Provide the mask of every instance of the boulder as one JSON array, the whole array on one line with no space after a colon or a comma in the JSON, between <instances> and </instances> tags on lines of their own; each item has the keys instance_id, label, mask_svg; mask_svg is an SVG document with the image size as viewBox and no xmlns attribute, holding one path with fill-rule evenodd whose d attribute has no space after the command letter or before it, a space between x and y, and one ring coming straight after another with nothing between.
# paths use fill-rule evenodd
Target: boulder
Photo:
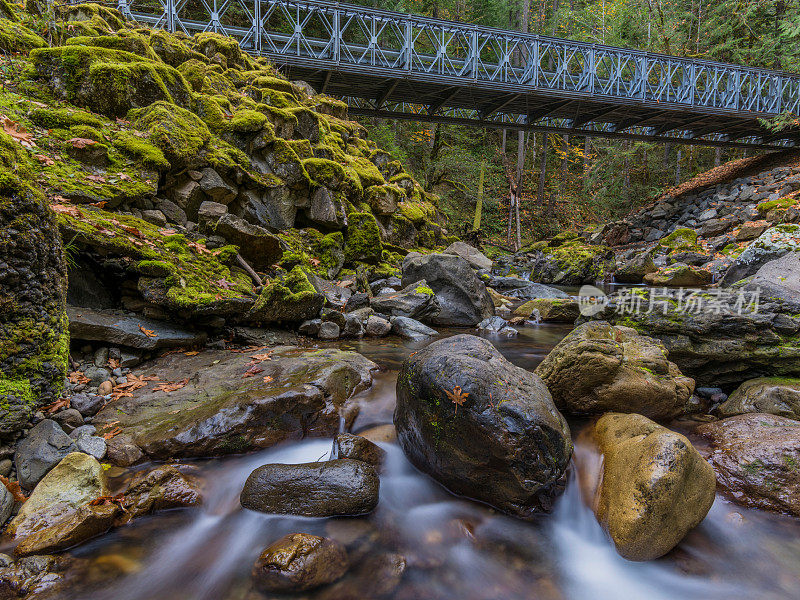
<instances>
[{"instance_id":1,"label":"boulder","mask_svg":"<svg viewBox=\"0 0 800 600\"><path fill-rule=\"evenodd\" d=\"M495 276L488 279L487 285L501 293L505 296L522 300L530 300L540 298L559 298L566 299L570 298L569 294L559 289L539 283L533 283L527 280L516 277L499 277Z\"/></svg>"},{"instance_id":2,"label":"boulder","mask_svg":"<svg viewBox=\"0 0 800 600\"><path fill-rule=\"evenodd\" d=\"M220 218L228 212L228 207L224 204L211 201L203 201L198 208L197 213L198 225L201 231L209 231L213 232L216 225Z\"/></svg>"},{"instance_id":3,"label":"boulder","mask_svg":"<svg viewBox=\"0 0 800 600\"><path fill-rule=\"evenodd\" d=\"M766 263L762 265L748 283L744 285L744 289L758 293L760 298L779 300L796 305L800 311L800 254L796 252L788 252L781 257Z\"/></svg>"},{"instance_id":4,"label":"boulder","mask_svg":"<svg viewBox=\"0 0 800 600\"><path fill-rule=\"evenodd\" d=\"M15 555L20 556L53 553L62 551L82 543L109 530L114 524L117 517L123 510L117 505L113 503L94 506L90 505L83 505L73 510L53 524L33 532L22 539L15 549Z\"/></svg>"},{"instance_id":5,"label":"boulder","mask_svg":"<svg viewBox=\"0 0 800 600\"><path fill-rule=\"evenodd\" d=\"M252 577L256 588L265 593L278 592L300 592L332 583L342 577L347 571L349 564L346 550L340 543L332 539L301 533L287 534L269 546L260 555L252 569Z\"/></svg>"},{"instance_id":6,"label":"boulder","mask_svg":"<svg viewBox=\"0 0 800 600\"><path fill-rule=\"evenodd\" d=\"M618 266L614 274L614 280L618 283L628 283L635 284L642 283L645 276L658 270L653 260L653 254L649 251L645 251L627 260Z\"/></svg>"},{"instance_id":7,"label":"boulder","mask_svg":"<svg viewBox=\"0 0 800 600\"><path fill-rule=\"evenodd\" d=\"M84 308L69 307L67 310L70 334L73 340L97 341L116 346L125 346L142 350L152 350L164 348L185 348L204 344L207 338L205 332L195 332L161 321L110 311L103 311ZM154 335L147 335L141 328L151 331Z\"/></svg>"},{"instance_id":8,"label":"boulder","mask_svg":"<svg viewBox=\"0 0 800 600\"><path fill-rule=\"evenodd\" d=\"M547 389L539 377L510 363L486 340L471 335L457 335L431 344L409 357L402 366L397 380L397 405L393 416L399 442L411 463L457 494L471 497L523 518L532 518L537 512L550 508L552 498L558 491L572 452L572 445L567 423L555 407Z\"/></svg>"},{"instance_id":9,"label":"boulder","mask_svg":"<svg viewBox=\"0 0 800 600\"><path fill-rule=\"evenodd\" d=\"M484 319L494 315L494 306L484 284L475 274L469 264L460 256L444 254L434 254L423 255L411 253L404 259L402 267L402 285L405 287L424 279L435 294L440 306L440 312L429 320L431 324L449 326L475 326Z\"/></svg>"},{"instance_id":10,"label":"boulder","mask_svg":"<svg viewBox=\"0 0 800 600\"><path fill-rule=\"evenodd\" d=\"M245 508L266 513L287 514L310 517L324 517L365 514L371 512L379 501L379 479L373 466L359 460L342 458L323 462L299 464L268 464L255 469L247 479L240 497L241 505Z\"/></svg>"},{"instance_id":11,"label":"boulder","mask_svg":"<svg viewBox=\"0 0 800 600\"><path fill-rule=\"evenodd\" d=\"M411 341L421 341L438 334L437 331L413 319L406 317L392 317L390 321L391 325L391 331L402 338Z\"/></svg>"},{"instance_id":12,"label":"boulder","mask_svg":"<svg viewBox=\"0 0 800 600\"><path fill-rule=\"evenodd\" d=\"M458 241L449 245L443 252L445 254L453 254L459 256L468 262L473 269L478 270L491 269L493 261L478 250L463 241Z\"/></svg>"},{"instance_id":13,"label":"boulder","mask_svg":"<svg viewBox=\"0 0 800 600\"><path fill-rule=\"evenodd\" d=\"M399 291L375 296L369 300L369 305L375 312L390 316L407 317L418 320L429 320L435 318L441 311L438 300L432 289L427 284L424 279L407 285Z\"/></svg>"},{"instance_id":14,"label":"boulder","mask_svg":"<svg viewBox=\"0 0 800 600\"><path fill-rule=\"evenodd\" d=\"M498 316L490 317L478 324L477 328L479 333L509 337L513 337L518 335L518 331L512 327L510 325L506 320Z\"/></svg>"},{"instance_id":15,"label":"boulder","mask_svg":"<svg viewBox=\"0 0 800 600\"><path fill-rule=\"evenodd\" d=\"M392 325L390 321L374 315L370 315L366 320L365 329L365 335L372 337L382 337L388 335L392 329Z\"/></svg>"},{"instance_id":16,"label":"boulder","mask_svg":"<svg viewBox=\"0 0 800 600\"><path fill-rule=\"evenodd\" d=\"M783 224L768 229L747 247L734 261L725 274L721 282L721 286L728 287L740 280L756 273L762 266L771 261L781 257L789 252L800 248L800 225L790 224Z\"/></svg>"},{"instance_id":17,"label":"boulder","mask_svg":"<svg viewBox=\"0 0 800 600\"><path fill-rule=\"evenodd\" d=\"M548 284L573 285L590 284L603 279L606 274L614 270L615 261L613 253L608 247L590 245L577 238L561 237L557 236L552 241L538 242L522 251L531 269L530 280Z\"/></svg>"},{"instance_id":18,"label":"boulder","mask_svg":"<svg viewBox=\"0 0 800 600\"><path fill-rule=\"evenodd\" d=\"M8 490L4 484L0 488L0 527L4 526L13 511L15 501L12 495Z\"/></svg>"},{"instance_id":19,"label":"boulder","mask_svg":"<svg viewBox=\"0 0 800 600\"><path fill-rule=\"evenodd\" d=\"M580 316L580 308L578 302L571 298L565 299L558 299L542 298L529 301L515 309L513 315L528 318L536 312L538 312L540 321L551 322L574 323L576 319Z\"/></svg>"},{"instance_id":20,"label":"boulder","mask_svg":"<svg viewBox=\"0 0 800 600\"><path fill-rule=\"evenodd\" d=\"M718 408L718 414L724 418L749 413L767 413L792 419L800 420L800 379L765 377L747 381L738 387Z\"/></svg>"},{"instance_id":21,"label":"boulder","mask_svg":"<svg viewBox=\"0 0 800 600\"><path fill-rule=\"evenodd\" d=\"M10 524L8 528L9 533L19 538L32 532L54 524L74 509L94 499L108 494L106 475L100 463L94 458L86 454L76 452L68 455L41 480Z\"/></svg>"},{"instance_id":22,"label":"boulder","mask_svg":"<svg viewBox=\"0 0 800 600\"><path fill-rule=\"evenodd\" d=\"M632 414L607 413L590 428L590 435L602 458L579 468L585 494L599 522L611 537L619 554L628 560L645 561L663 556L679 543L687 533L702 521L713 504L715 493L715 478L713 470L684 436L671 431L640 415Z\"/></svg>"},{"instance_id":23,"label":"boulder","mask_svg":"<svg viewBox=\"0 0 800 600\"><path fill-rule=\"evenodd\" d=\"M201 170L202 175L198 183L202 191L215 202L225 205L229 204L236 196L238 192L237 188L224 180L220 174L210 167L207 167Z\"/></svg>"},{"instance_id":24,"label":"boulder","mask_svg":"<svg viewBox=\"0 0 800 600\"><path fill-rule=\"evenodd\" d=\"M360 460L376 467L381 466L386 457L386 452L378 446L369 440L361 436L348 433L340 433L334 439L334 456L337 458L346 458Z\"/></svg>"},{"instance_id":25,"label":"boulder","mask_svg":"<svg viewBox=\"0 0 800 600\"><path fill-rule=\"evenodd\" d=\"M800 516L800 422L775 415L752 413L732 417L719 421L701 425L695 431L709 442L711 450L708 460L716 473L718 485L736 502L748 506Z\"/></svg>"},{"instance_id":26,"label":"boulder","mask_svg":"<svg viewBox=\"0 0 800 600\"><path fill-rule=\"evenodd\" d=\"M652 286L685 287L694 287L712 284L713 276L709 271L681 263L677 263L659 269L644 276L644 282Z\"/></svg>"},{"instance_id":27,"label":"boulder","mask_svg":"<svg viewBox=\"0 0 800 600\"><path fill-rule=\"evenodd\" d=\"M125 512L123 522L142 515L150 514L157 511L201 505L203 501L203 483L198 477L182 472L186 467L179 465L161 465L152 469L139 472L134 476L124 493L123 505Z\"/></svg>"},{"instance_id":28,"label":"boulder","mask_svg":"<svg viewBox=\"0 0 800 600\"><path fill-rule=\"evenodd\" d=\"M283 252L280 239L272 234L265 228L249 223L240 217L228 213L221 216L216 223L215 232L223 237L230 243L239 247L239 252L251 265L255 270L266 270L281 259Z\"/></svg>"},{"instance_id":29,"label":"boulder","mask_svg":"<svg viewBox=\"0 0 800 600\"><path fill-rule=\"evenodd\" d=\"M55 466L67 455L76 451L75 443L62 429L56 422L50 419L44 419L31 429L26 438L21 441L17 447L14 458L18 479L22 488L31 489Z\"/></svg>"},{"instance_id":30,"label":"boulder","mask_svg":"<svg viewBox=\"0 0 800 600\"><path fill-rule=\"evenodd\" d=\"M759 237L770 227L770 223L765 220L760 220L758 221L748 221L744 223L736 234L735 238L737 242L751 241Z\"/></svg>"},{"instance_id":31,"label":"boulder","mask_svg":"<svg viewBox=\"0 0 800 600\"><path fill-rule=\"evenodd\" d=\"M101 431L108 426L120 428L120 433L109 440L108 460L118 463L136 455L135 448L154 459L222 455L269 447L288 439L331 435L338 432L340 413L350 425L355 417L354 406L347 401L355 394L369 387L377 365L359 354L335 349L305 350L294 347L278 347L270 352L252 355L262 358L251 359L249 355L238 355L225 351L207 351L195 356L172 354L152 363L148 371L157 374L161 381L180 381L189 373L194 374L185 386L168 394L144 389L135 393L135 398L121 398L99 412L92 421Z\"/></svg>"},{"instance_id":32,"label":"boulder","mask_svg":"<svg viewBox=\"0 0 800 600\"><path fill-rule=\"evenodd\" d=\"M581 415L600 414L610 411L640 414L655 419L668 419L690 411L690 401L694 388L694 381L682 375L677 366L668 360L664 346L658 340L640 335L633 329L600 321L593 321L579 326L564 338L536 368L535 373L541 377L552 394L556 406L567 413Z\"/></svg>"}]
</instances>

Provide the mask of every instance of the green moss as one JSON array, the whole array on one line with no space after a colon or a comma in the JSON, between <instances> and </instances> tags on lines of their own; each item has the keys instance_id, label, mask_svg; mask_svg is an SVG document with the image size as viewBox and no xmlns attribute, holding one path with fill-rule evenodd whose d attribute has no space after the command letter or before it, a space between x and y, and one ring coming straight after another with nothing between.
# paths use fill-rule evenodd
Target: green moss
<instances>
[{"instance_id":1,"label":"green moss","mask_svg":"<svg viewBox=\"0 0 800 600\"><path fill-rule=\"evenodd\" d=\"M421 225L427 221L431 221L435 219L435 209L429 202L418 202L408 200L398 203L398 211L399 215L407 219L415 225Z\"/></svg>"},{"instance_id":2,"label":"green moss","mask_svg":"<svg viewBox=\"0 0 800 600\"><path fill-rule=\"evenodd\" d=\"M686 228L679 228L660 240L659 245L668 248L673 252L680 251L696 251L700 249L697 243L698 233L692 229Z\"/></svg>"},{"instance_id":3,"label":"green moss","mask_svg":"<svg viewBox=\"0 0 800 600\"><path fill-rule=\"evenodd\" d=\"M41 127L49 129L68 129L74 126L82 125L98 128L103 127L103 121L99 118L92 114L82 110L74 108L35 108L29 114L30 120L35 124Z\"/></svg>"},{"instance_id":4,"label":"green moss","mask_svg":"<svg viewBox=\"0 0 800 600\"><path fill-rule=\"evenodd\" d=\"M5 19L0 19L0 51L7 53L14 53L27 52L36 48L43 48L47 46L46 41L38 35L20 23Z\"/></svg>"},{"instance_id":5,"label":"green moss","mask_svg":"<svg viewBox=\"0 0 800 600\"><path fill-rule=\"evenodd\" d=\"M4 377L0 374L0 408L8 409L8 400L3 397L11 397L15 400L14 404L21 404L33 408L36 406L36 399L32 389L30 383L27 379L13 379Z\"/></svg>"},{"instance_id":6,"label":"green moss","mask_svg":"<svg viewBox=\"0 0 800 600\"><path fill-rule=\"evenodd\" d=\"M345 239L345 246L344 251L346 263L351 264L358 262L377 264L381 259L383 247L381 241L379 228L374 216L370 213L352 213L347 216L349 222Z\"/></svg>"},{"instance_id":7,"label":"green moss","mask_svg":"<svg viewBox=\"0 0 800 600\"><path fill-rule=\"evenodd\" d=\"M236 111L232 117L229 124L230 129L235 132L244 133L256 132L261 130L267 122L266 116L262 113L248 109Z\"/></svg>"},{"instance_id":8,"label":"green moss","mask_svg":"<svg viewBox=\"0 0 800 600\"><path fill-rule=\"evenodd\" d=\"M283 280L273 281L263 289L249 315L250 319L261 322L274 322L278 321L293 322L304 320L318 315L324 303L324 297L318 293L310 282L305 270L299 266L295 266L286 276Z\"/></svg>"},{"instance_id":9,"label":"green moss","mask_svg":"<svg viewBox=\"0 0 800 600\"><path fill-rule=\"evenodd\" d=\"M120 50L133 54L142 58L158 61L158 57L150 46L147 38L141 34L131 31L120 30L114 33L114 35L85 37L75 37L71 38L66 41L66 45L92 46L109 49Z\"/></svg>"},{"instance_id":10,"label":"green moss","mask_svg":"<svg viewBox=\"0 0 800 600\"><path fill-rule=\"evenodd\" d=\"M764 215L775 209L785 209L794 206L798 203L798 199L795 197L786 197L778 199L764 202L758 204L757 207L758 212Z\"/></svg>"},{"instance_id":11,"label":"green moss","mask_svg":"<svg viewBox=\"0 0 800 600\"><path fill-rule=\"evenodd\" d=\"M429 287L425 286L417 286L415 289L415 293L424 294L431 296L434 295L434 291Z\"/></svg>"},{"instance_id":12,"label":"green moss","mask_svg":"<svg viewBox=\"0 0 800 600\"><path fill-rule=\"evenodd\" d=\"M77 125L70 127L69 132L72 138L73 137L93 140L100 143L107 141L106 140L102 132L94 127L86 125Z\"/></svg>"},{"instance_id":13,"label":"green moss","mask_svg":"<svg viewBox=\"0 0 800 600\"><path fill-rule=\"evenodd\" d=\"M176 36L162 30L155 30L150 35L149 44L155 53L166 63L176 68L188 61L193 59L206 62L207 58L201 54L193 50L183 41Z\"/></svg>"},{"instance_id":14,"label":"green moss","mask_svg":"<svg viewBox=\"0 0 800 600\"><path fill-rule=\"evenodd\" d=\"M121 131L115 134L113 142L115 147L117 148L147 169L160 171L164 171L170 168L170 164L160 149L148 141L129 132Z\"/></svg>"},{"instance_id":15,"label":"green moss","mask_svg":"<svg viewBox=\"0 0 800 600\"><path fill-rule=\"evenodd\" d=\"M145 260L139 262L136 267L136 270L143 275L154 277L167 277L176 273L176 268L174 264L170 262L155 260Z\"/></svg>"},{"instance_id":16,"label":"green moss","mask_svg":"<svg viewBox=\"0 0 800 600\"><path fill-rule=\"evenodd\" d=\"M211 134L206 124L196 115L183 108L177 107L166 102L157 102L147 108L135 109L129 112L128 117L137 128L147 133L149 141L161 150L169 161L181 165L192 164L203 149L211 141Z\"/></svg>"}]
</instances>

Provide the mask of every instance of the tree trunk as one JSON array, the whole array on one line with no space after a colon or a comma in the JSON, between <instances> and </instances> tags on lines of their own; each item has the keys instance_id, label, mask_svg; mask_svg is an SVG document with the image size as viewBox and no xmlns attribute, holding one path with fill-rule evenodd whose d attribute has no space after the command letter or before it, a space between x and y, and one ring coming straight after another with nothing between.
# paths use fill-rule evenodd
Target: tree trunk
<instances>
[{"instance_id":1,"label":"tree trunk","mask_svg":"<svg viewBox=\"0 0 800 600\"><path fill-rule=\"evenodd\" d=\"M524 164L525 160L525 132L521 128L518 132L517 170L516 176L515 199L515 244L514 249L518 251L521 246L520 209L521 198L523 191Z\"/></svg>"},{"instance_id":2,"label":"tree trunk","mask_svg":"<svg viewBox=\"0 0 800 600\"><path fill-rule=\"evenodd\" d=\"M473 227L474 232L480 230L481 226L482 210L485 166L486 162L484 159L481 163L481 168L479 178L478 190Z\"/></svg>"},{"instance_id":3,"label":"tree trunk","mask_svg":"<svg viewBox=\"0 0 800 600\"><path fill-rule=\"evenodd\" d=\"M679 185L681 180L681 162L682 152L680 148L678 148L677 153L676 165L675 174L675 186Z\"/></svg>"},{"instance_id":4,"label":"tree trunk","mask_svg":"<svg viewBox=\"0 0 800 600\"><path fill-rule=\"evenodd\" d=\"M588 178L591 166L590 162L591 146L591 138L586 135L584 143L583 171L582 176L582 189L586 189L588 185Z\"/></svg>"},{"instance_id":5,"label":"tree trunk","mask_svg":"<svg viewBox=\"0 0 800 600\"><path fill-rule=\"evenodd\" d=\"M538 188L537 201L540 206L544 208L545 202L544 193L545 189L546 173L547 150L548 142L548 136L545 132L543 135L542 152L540 163L540 175Z\"/></svg>"},{"instance_id":6,"label":"tree trunk","mask_svg":"<svg viewBox=\"0 0 800 600\"><path fill-rule=\"evenodd\" d=\"M562 158L561 166L560 189L560 196L564 197L567 182L568 170L569 140L569 134L565 134L563 137L563 150L564 154Z\"/></svg>"},{"instance_id":7,"label":"tree trunk","mask_svg":"<svg viewBox=\"0 0 800 600\"><path fill-rule=\"evenodd\" d=\"M720 166L721 162L722 152L722 148L718 146L715 150L715 167L716 167Z\"/></svg>"}]
</instances>

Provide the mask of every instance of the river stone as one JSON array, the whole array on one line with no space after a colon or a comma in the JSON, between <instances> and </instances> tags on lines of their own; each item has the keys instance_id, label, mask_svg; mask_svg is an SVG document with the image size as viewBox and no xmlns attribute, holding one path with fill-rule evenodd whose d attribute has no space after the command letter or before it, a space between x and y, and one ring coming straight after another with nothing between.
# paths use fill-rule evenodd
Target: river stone
<instances>
[{"instance_id":1,"label":"river stone","mask_svg":"<svg viewBox=\"0 0 800 600\"><path fill-rule=\"evenodd\" d=\"M203 483L198 477L180 471L185 466L177 465L162 465L153 469L137 473L124 493L124 503L125 513L123 521L162 510L202 505L203 501Z\"/></svg>"},{"instance_id":2,"label":"river stone","mask_svg":"<svg viewBox=\"0 0 800 600\"><path fill-rule=\"evenodd\" d=\"M15 453L14 459L20 484L23 488L31 489L44 477L46 473L56 465L66 456L77 449L74 442L62 429L56 422L50 419L44 419L31 429L26 438L20 442Z\"/></svg>"},{"instance_id":3,"label":"river stone","mask_svg":"<svg viewBox=\"0 0 800 600\"><path fill-rule=\"evenodd\" d=\"M539 283L534 283L527 280L515 277L492 277L488 279L487 285L501 293L505 296L522 300L530 300L540 298L558 298L567 299L571 297L568 294L556 288Z\"/></svg>"},{"instance_id":4,"label":"river stone","mask_svg":"<svg viewBox=\"0 0 800 600\"><path fill-rule=\"evenodd\" d=\"M659 269L644 276L644 282L652 286L685 287L693 287L711 284L713 280L713 276L710 272L700 268L680 263L676 263Z\"/></svg>"},{"instance_id":5,"label":"river stone","mask_svg":"<svg viewBox=\"0 0 800 600\"><path fill-rule=\"evenodd\" d=\"M783 256L789 252L800 249L800 225L792 224L782 224L769 229L762 234L754 241L736 258L725 274L721 281L721 286L727 287L755 273L765 264Z\"/></svg>"},{"instance_id":6,"label":"river stone","mask_svg":"<svg viewBox=\"0 0 800 600\"><path fill-rule=\"evenodd\" d=\"M40 481L9 526L9 533L21 537L33 531L53 524L73 509L98 497L108 494L105 472L100 464L95 458L81 452L72 452L62 460Z\"/></svg>"},{"instance_id":7,"label":"river stone","mask_svg":"<svg viewBox=\"0 0 800 600\"><path fill-rule=\"evenodd\" d=\"M780 378L757 378L744 383L732 393L728 399L717 408L719 415L724 418L749 413L767 413L792 419L800 420L800 379Z\"/></svg>"},{"instance_id":8,"label":"river stone","mask_svg":"<svg viewBox=\"0 0 800 600\"><path fill-rule=\"evenodd\" d=\"M438 314L427 320L434 325L453 326L475 326L484 319L495 314L494 305L485 285L476 275L468 263L459 256L435 253L424 255L413 253L404 258L402 269L402 283L404 287L424 279L435 294L441 309Z\"/></svg>"},{"instance_id":9,"label":"river stone","mask_svg":"<svg viewBox=\"0 0 800 600\"><path fill-rule=\"evenodd\" d=\"M776 415L749 413L702 425L695 432L707 439L712 450L708 459L715 471L719 486L738 503L752 507L800 516L800 425L797 421Z\"/></svg>"},{"instance_id":10,"label":"river stone","mask_svg":"<svg viewBox=\"0 0 800 600\"><path fill-rule=\"evenodd\" d=\"M107 450L106 440L102 437L91 435L82 435L77 437L75 442L77 450L92 456L99 460L105 457Z\"/></svg>"},{"instance_id":11,"label":"river stone","mask_svg":"<svg viewBox=\"0 0 800 600\"><path fill-rule=\"evenodd\" d=\"M348 458L358 460L380 467L386 457L386 452L374 443L360 435L348 433L340 433L334 439L334 453L337 458Z\"/></svg>"},{"instance_id":12,"label":"river stone","mask_svg":"<svg viewBox=\"0 0 800 600\"><path fill-rule=\"evenodd\" d=\"M391 322L375 315L371 315L367 317L365 328L365 335L372 337L382 337L387 335L390 333L392 326Z\"/></svg>"},{"instance_id":13,"label":"river stone","mask_svg":"<svg viewBox=\"0 0 800 600\"><path fill-rule=\"evenodd\" d=\"M318 335L319 339L326 340L334 340L339 338L340 334L340 329L339 325L332 321L324 321L320 323L320 328L317 335Z\"/></svg>"},{"instance_id":14,"label":"river stone","mask_svg":"<svg viewBox=\"0 0 800 600\"><path fill-rule=\"evenodd\" d=\"M245 508L266 513L288 514L311 517L324 517L365 514L371 512L379 501L379 479L373 466L361 461L346 458L327 461L292 465L282 464L268 464L254 470L247 479L240 497L241 505Z\"/></svg>"},{"instance_id":15,"label":"river stone","mask_svg":"<svg viewBox=\"0 0 800 600\"><path fill-rule=\"evenodd\" d=\"M334 582L345 574L349 566L346 550L340 543L332 539L301 533L287 534L269 546L261 553L252 570L252 576L255 586L263 592L297 592L311 589Z\"/></svg>"},{"instance_id":16,"label":"river stone","mask_svg":"<svg viewBox=\"0 0 800 600\"><path fill-rule=\"evenodd\" d=\"M630 294L609 294L609 304L602 311L590 318L634 327L637 331L660 340L668 351L669 359L677 364L682 373L695 379L698 385L707 387L736 386L747 380L765 376L800 377L800 307L794 304L767 298L760 298L756 310L751 293L720 289L707 296L707 300L724 308L718 311L706 303L701 309L686 310L686 293L680 299L679 290L659 290L654 310L648 310L648 303L644 301L642 311L623 312L620 307L630 303Z\"/></svg>"},{"instance_id":17,"label":"river stone","mask_svg":"<svg viewBox=\"0 0 800 600\"><path fill-rule=\"evenodd\" d=\"M117 516L123 511L114 503L110 504L93 506L87 504L72 510L56 522L48 526L30 533L15 547L15 555L22 556L59 552L82 543L109 530L114 524Z\"/></svg>"},{"instance_id":18,"label":"river stone","mask_svg":"<svg viewBox=\"0 0 800 600\"><path fill-rule=\"evenodd\" d=\"M404 339L412 341L421 341L438 334L437 331L413 319L406 317L391 317L391 331Z\"/></svg>"},{"instance_id":19,"label":"river stone","mask_svg":"<svg viewBox=\"0 0 800 600\"><path fill-rule=\"evenodd\" d=\"M81 393L75 394L70 398L70 405L81 413L85 417L92 416L97 413L108 400L101 395L82 392Z\"/></svg>"},{"instance_id":20,"label":"river stone","mask_svg":"<svg viewBox=\"0 0 800 600\"><path fill-rule=\"evenodd\" d=\"M619 265L614 273L614 280L618 283L626 283L635 284L642 283L645 276L658 270L653 260L653 254L649 251L645 251L631 258Z\"/></svg>"},{"instance_id":21,"label":"river stone","mask_svg":"<svg viewBox=\"0 0 800 600\"><path fill-rule=\"evenodd\" d=\"M667 419L689 412L694 383L692 379L683 376L677 366L668 360L666 351L658 340L640 335L633 329L600 321L593 321L579 326L564 338L536 368L535 373L542 378L550 391L557 406L566 412L579 415L601 414L608 411L636 413L655 419Z\"/></svg>"},{"instance_id":22,"label":"river stone","mask_svg":"<svg viewBox=\"0 0 800 600\"><path fill-rule=\"evenodd\" d=\"M572 445L567 423L555 407L549 392L539 377L510 363L486 340L470 335L458 335L432 343L409 357L402 366L397 380L397 403L394 420L400 445L411 462L455 493L480 500L522 518L530 518L543 509L550 509L554 494L558 491L572 452Z\"/></svg>"},{"instance_id":23,"label":"river stone","mask_svg":"<svg viewBox=\"0 0 800 600\"><path fill-rule=\"evenodd\" d=\"M443 252L443 254L451 254L459 256L468 262L473 269L477 270L490 269L494 262L477 249L462 241L458 241L449 245Z\"/></svg>"},{"instance_id":24,"label":"river stone","mask_svg":"<svg viewBox=\"0 0 800 600\"><path fill-rule=\"evenodd\" d=\"M406 317L418 320L428 320L436 317L441 311L436 295L424 279L407 285L399 291L391 290L390 293L378 295L370 299L369 305L375 312L389 316L397 316Z\"/></svg>"},{"instance_id":25,"label":"river stone","mask_svg":"<svg viewBox=\"0 0 800 600\"><path fill-rule=\"evenodd\" d=\"M223 455L269 447L286 440L306 437L331 436L338 431L340 412L349 426L355 418L355 404L347 402L353 395L369 387L376 364L357 353L330 348L317 350L283 346L271 350L269 359L252 366L250 356L221 351L206 351L195 356L172 354L150 363L147 372L156 374L163 381L181 381L189 373L194 374L184 387L168 394L145 389L136 392L134 398L119 399L99 412L92 422L103 432L103 426L119 428L121 433L109 440L108 459L125 458L132 449L119 453L114 441L125 436L146 455L156 459ZM250 376L244 377L250 368L261 369Z\"/></svg>"},{"instance_id":26,"label":"river stone","mask_svg":"<svg viewBox=\"0 0 800 600\"><path fill-rule=\"evenodd\" d=\"M775 299L796 305L800 312L800 252L790 252L779 258L762 265L749 282L744 286L744 290L758 291L760 297Z\"/></svg>"},{"instance_id":27,"label":"river stone","mask_svg":"<svg viewBox=\"0 0 800 600\"><path fill-rule=\"evenodd\" d=\"M500 336L513 337L517 336L519 332L509 324L506 320L499 316L494 316L483 320L477 327L479 333L484 334Z\"/></svg>"},{"instance_id":28,"label":"river stone","mask_svg":"<svg viewBox=\"0 0 800 600\"><path fill-rule=\"evenodd\" d=\"M619 554L628 560L645 561L663 556L679 543L687 533L703 520L713 503L715 495L715 478L713 470L684 436L671 431L640 415L632 414L607 413L591 427L590 434L600 453L602 459L579 468L585 492L599 522L611 537Z\"/></svg>"},{"instance_id":29,"label":"river stone","mask_svg":"<svg viewBox=\"0 0 800 600\"><path fill-rule=\"evenodd\" d=\"M514 310L513 315L529 318L538 311L540 321L549 322L574 323L580 314L580 309L577 301L570 299L555 299L543 298L528 301Z\"/></svg>"},{"instance_id":30,"label":"river stone","mask_svg":"<svg viewBox=\"0 0 800 600\"><path fill-rule=\"evenodd\" d=\"M98 341L112 345L123 346L144 350L179 347L191 347L204 344L207 337L205 333L191 331L160 321L120 313L82 308L68 307L68 313L70 334L73 340ZM155 332L153 337L146 335L139 327Z\"/></svg>"},{"instance_id":31,"label":"river stone","mask_svg":"<svg viewBox=\"0 0 800 600\"><path fill-rule=\"evenodd\" d=\"M6 485L0 485L0 527L4 526L12 512L15 502L14 498L5 486Z\"/></svg>"}]
</instances>

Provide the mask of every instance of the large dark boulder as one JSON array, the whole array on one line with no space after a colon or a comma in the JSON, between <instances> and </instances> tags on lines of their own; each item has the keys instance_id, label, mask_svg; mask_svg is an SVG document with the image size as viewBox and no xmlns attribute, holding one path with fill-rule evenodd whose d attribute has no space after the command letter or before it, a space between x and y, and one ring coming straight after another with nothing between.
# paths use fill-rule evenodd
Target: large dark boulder
<instances>
[{"instance_id":1,"label":"large dark boulder","mask_svg":"<svg viewBox=\"0 0 800 600\"><path fill-rule=\"evenodd\" d=\"M800 246L797 240L800 233L800 225L792 224L783 224L768 229L749 245L734 261L726 272L721 282L721 286L729 286L747 277L755 274L762 266L791 252L797 250Z\"/></svg>"},{"instance_id":2,"label":"large dark boulder","mask_svg":"<svg viewBox=\"0 0 800 600\"><path fill-rule=\"evenodd\" d=\"M397 384L397 405L394 416L399 442L411 462L455 493L478 499L517 516L528 519L541 510L550 508L553 496L557 493L572 452L572 445L567 423L555 407L549 392L539 377L510 363L486 340L470 335L458 335L431 344L407 359L400 372Z\"/></svg>"},{"instance_id":3,"label":"large dark boulder","mask_svg":"<svg viewBox=\"0 0 800 600\"><path fill-rule=\"evenodd\" d=\"M241 505L245 508L266 513L288 514L311 517L324 517L365 514L373 510L377 504L379 496L379 479L373 466L359 460L342 458L323 462L299 464L266 464L254 470L246 481L240 497Z\"/></svg>"},{"instance_id":4,"label":"large dark boulder","mask_svg":"<svg viewBox=\"0 0 800 600\"><path fill-rule=\"evenodd\" d=\"M441 312L436 296L424 280L411 283L399 291L377 295L369 300L369 306L376 312L384 315L406 317L418 320L426 320L435 318Z\"/></svg>"},{"instance_id":5,"label":"large dark boulder","mask_svg":"<svg viewBox=\"0 0 800 600\"><path fill-rule=\"evenodd\" d=\"M493 302L484 284L475 274L469 263L458 255L434 254L425 255L417 254L409 254L402 263L402 285L405 287L424 279L435 294L440 306L440 312L428 320L431 324L447 326L475 326L483 320L495 314Z\"/></svg>"},{"instance_id":6,"label":"large dark boulder","mask_svg":"<svg viewBox=\"0 0 800 600\"><path fill-rule=\"evenodd\" d=\"M64 256L55 216L43 195L6 173L0 176L0 436L12 434L22 429L38 405L53 402L61 393L66 372L69 338L65 308L67 286Z\"/></svg>"}]
</instances>

